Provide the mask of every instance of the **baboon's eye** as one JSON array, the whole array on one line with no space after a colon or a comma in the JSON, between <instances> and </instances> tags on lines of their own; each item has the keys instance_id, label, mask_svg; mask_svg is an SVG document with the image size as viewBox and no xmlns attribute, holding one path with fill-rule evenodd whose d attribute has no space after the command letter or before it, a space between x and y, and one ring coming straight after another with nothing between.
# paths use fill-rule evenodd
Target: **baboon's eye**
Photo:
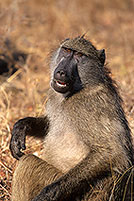
<instances>
[{"instance_id":1,"label":"baboon's eye","mask_svg":"<svg viewBox=\"0 0 134 201\"><path fill-rule=\"evenodd\" d=\"M79 57L82 57L84 55L81 53L77 53L78 58Z\"/></svg>"},{"instance_id":2,"label":"baboon's eye","mask_svg":"<svg viewBox=\"0 0 134 201\"><path fill-rule=\"evenodd\" d=\"M64 52L69 53L71 53L72 50L68 48L63 48Z\"/></svg>"},{"instance_id":3,"label":"baboon's eye","mask_svg":"<svg viewBox=\"0 0 134 201\"><path fill-rule=\"evenodd\" d=\"M84 55L81 53L76 51L74 54L74 57L78 62L81 61Z\"/></svg>"},{"instance_id":4,"label":"baboon's eye","mask_svg":"<svg viewBox=\"0 0 134 201\"><path fill-rule=\"evenodd\" d=\"M80 52L75 51L74 53L75 57L79 58L85 55Z\"/></svg>"}]
</instances>

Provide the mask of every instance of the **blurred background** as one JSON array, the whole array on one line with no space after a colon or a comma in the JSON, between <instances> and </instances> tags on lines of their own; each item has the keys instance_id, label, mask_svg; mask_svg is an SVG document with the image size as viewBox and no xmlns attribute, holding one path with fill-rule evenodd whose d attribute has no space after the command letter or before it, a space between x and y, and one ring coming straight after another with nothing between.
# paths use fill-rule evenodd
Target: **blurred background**
<instances>
[{"instance_id":1,"label":"blurred background","mask_svg":"<svg viewBox=\"0 0 134 201\"><path fill-rule=\"evenodd\" d=\"M19 119L28 116L37 116L44 113L44 107L47 96L47 90L49 86L49 60L51 52L57 47L62 40L69 37L75 37L79 35L86 34L86 38L90 40L98 49L105 48L107 60L106 61L107 65L112 72L112 76L117 82L119 89L124 101L123 106L132 130L132 134L134 137L134 0L83 0L15 0L0 0L0 201L11 200L11 181L16 162L12 157L9 150L9 143L11 135L11 131L14 123ZM29 137L27 140L27 153L34 153L41 157L42 151L42 142Z\"/></svg>"}]
</instances>

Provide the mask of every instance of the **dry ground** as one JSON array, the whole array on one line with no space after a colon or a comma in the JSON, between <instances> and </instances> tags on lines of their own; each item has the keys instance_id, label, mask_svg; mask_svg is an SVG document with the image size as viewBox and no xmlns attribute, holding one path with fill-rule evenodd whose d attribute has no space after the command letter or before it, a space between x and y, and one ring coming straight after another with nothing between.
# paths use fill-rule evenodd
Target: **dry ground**
<instances>
[{"instance_id":1,"label":"dry ground","mask_svg":"<svg viewBox=\"0 0 134 201\"><path fill-rule=\"evenodd\" d=\"M134 136L134 0L83 0L17 0L0 0L0 54L2 58L6 58L10 68L14 65L18 70L15 74L11 75L11 71L0 77L0 162L0 200L10 200L11 190L11 185L12 173L14 169L16 160L12 158L9 149L9 143L11 135L11 130L16 120L26 116L36 116L41 114L45 111L41 106L45 104L46 96L46 92L49 85L48 60L49 54L56 46L62 40L66 38L80 35L86 33L86 37L92 41L98 48L106 48L107 62L113 77L117 82L120 87L120 91L124 100L124 108ZM27 151L41 155L42 143L31 138L27 140ZM12 55L14 51L20 51L28 55L26 62L23 62L21 57L16 63Z\"/></svg>"}]
</instances>

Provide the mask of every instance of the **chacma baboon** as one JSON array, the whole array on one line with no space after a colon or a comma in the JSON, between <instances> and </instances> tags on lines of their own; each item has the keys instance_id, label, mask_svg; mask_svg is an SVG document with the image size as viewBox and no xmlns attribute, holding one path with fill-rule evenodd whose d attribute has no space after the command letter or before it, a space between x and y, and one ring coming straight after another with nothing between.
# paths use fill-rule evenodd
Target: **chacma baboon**
<instances>
[{"instance_id":1,"label":"chacma baboon","mask_svg":"<svg viewBox=\"0 0 134 201\"><path fill-rule=\"evenodd\" d=\"M46 116L37 118L33 117L27 117L18 121L14 126L11 141L10 147L12 155L19 160L18 165L15 171L13 181L13 201L60 201L71 200L100 201L104 200L115 201L129 201L134 199L133 168L134 161L133 158L133 151L130 130L121 105L121 99L105 65L105 51L96 49L91 43L83 37L79 37L72 39L66 39L55 52L52 57L50 66L51 72L51 87L49 91L46 107ZM44 138L44 156L43 160L33 155L25 155L20 151L25 149L25 139L26 135Z\"/></svg>"}]
</instances>

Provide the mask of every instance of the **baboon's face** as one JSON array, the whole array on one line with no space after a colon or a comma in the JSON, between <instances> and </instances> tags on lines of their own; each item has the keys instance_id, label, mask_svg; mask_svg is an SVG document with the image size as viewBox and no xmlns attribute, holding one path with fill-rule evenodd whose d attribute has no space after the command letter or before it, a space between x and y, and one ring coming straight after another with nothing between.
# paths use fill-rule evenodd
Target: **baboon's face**
<instances>
[{"instance_id":1,"label":"baboon's face","mask_svg":"<svg viewBox=\"0 0 134 201\"><path fill-rule=\"evenodd\" d=\"M82 67L82 63L87 61L86 60L88 59L87 56L81 53L68 48L62 47L61 47L58 54L56 64L57 62L57 65L53 73L53 76L51 84L54 90L61 93L65 93L80 90L81 87L82 89L82 84L80 78L78 70L78 66L81 65Z\"/></svg>"},{"instance_id":2,"label":"baboon's face","mask_svg":"<svg viewBox=\"0 0 134 201\"><path fill-rule=\"evenodd\" d=\"M51 83L52 88L57 92L62 93L66 96L73 94L82 89L86 84L90 84L95 83L98 79L98 81L101 80L101 75L102 67L104 64L105 58L105 54L104 50L99 51L88 41L83 38L78 38L66 40L55 53L51 65L52 78Z\"/></svg>"}]
</instances>

